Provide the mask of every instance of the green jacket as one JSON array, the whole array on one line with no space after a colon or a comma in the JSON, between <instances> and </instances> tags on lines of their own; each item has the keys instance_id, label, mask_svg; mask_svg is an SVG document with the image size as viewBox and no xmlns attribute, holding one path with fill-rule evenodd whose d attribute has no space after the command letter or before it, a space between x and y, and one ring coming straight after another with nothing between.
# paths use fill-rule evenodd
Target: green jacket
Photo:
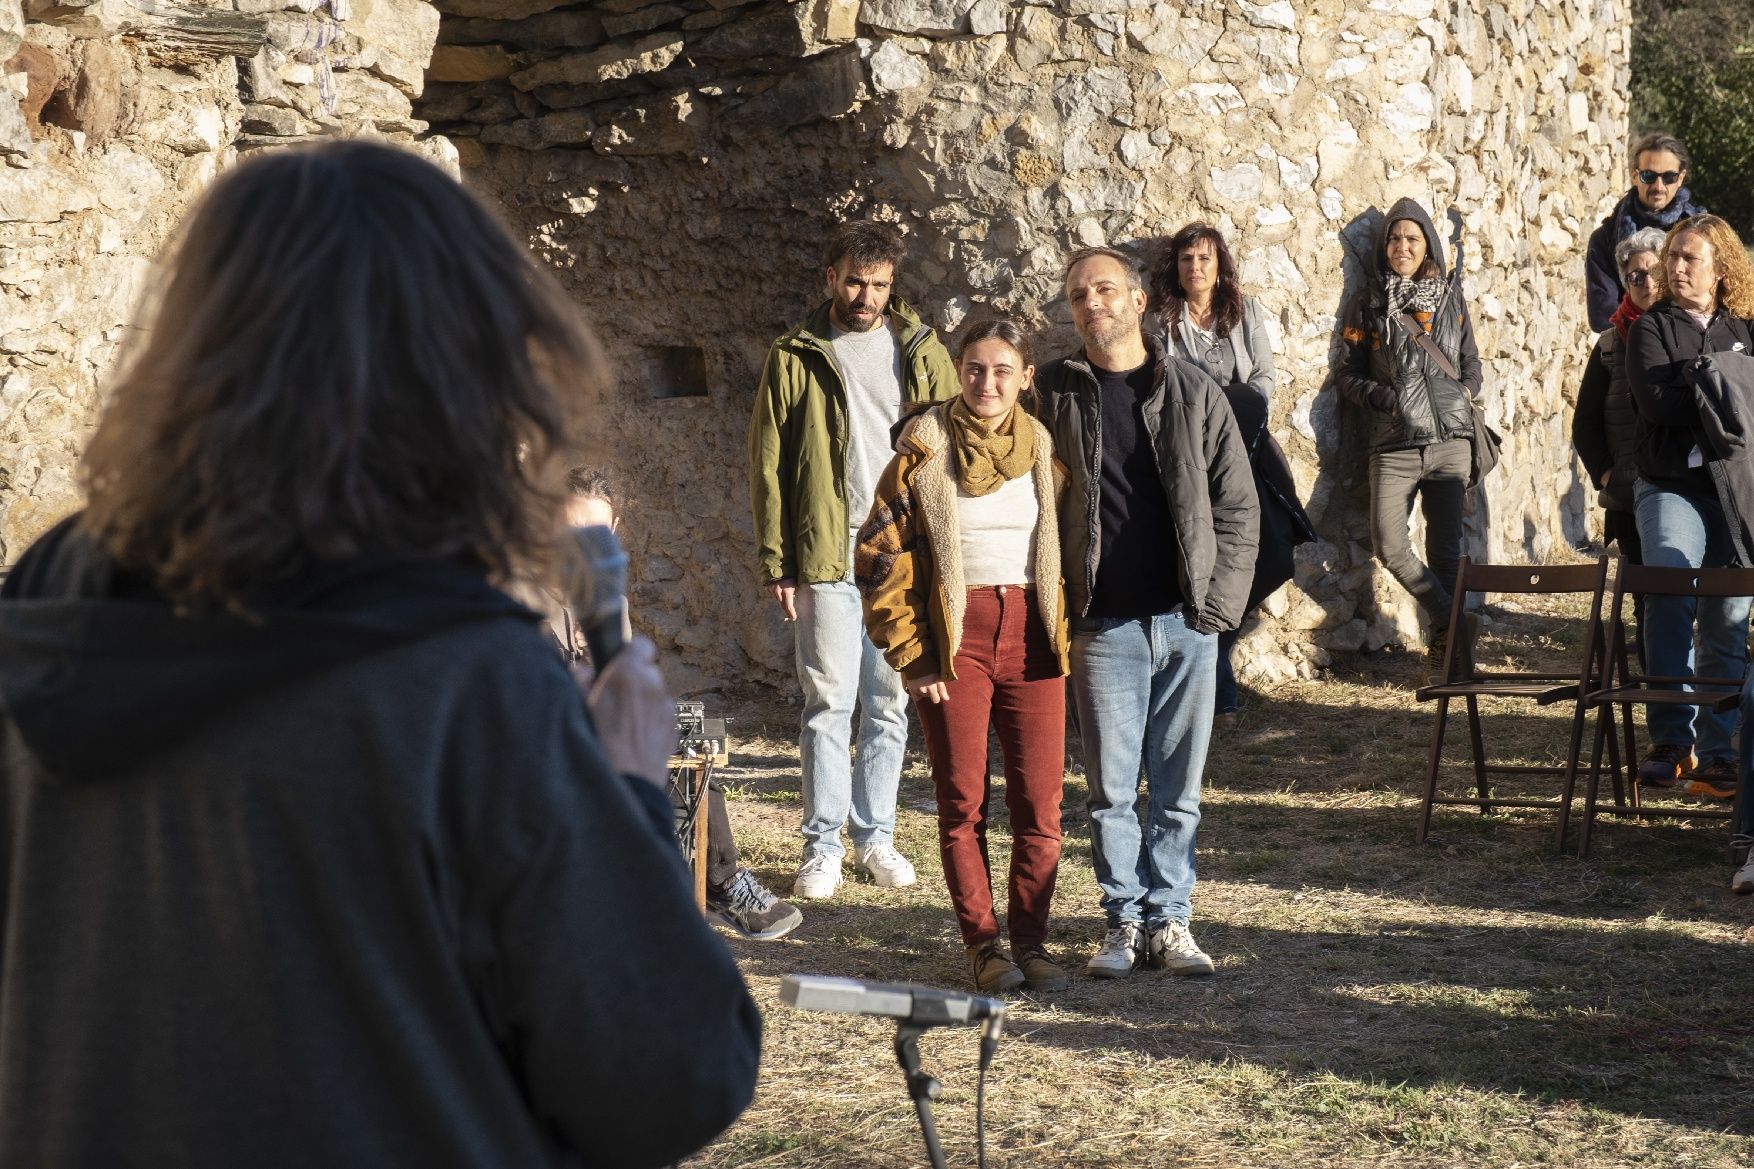
<instances>
[{"instance_id":1,"label":"green jacket","mask_svg":"<svg viewBox=\"0 0 1754 1169\"><path fill-rule=\"evenodd\" d=\"M845 470L848 430L845 384L830 342L829 302L825 301L797 328L773 342L756 393L749 433L750 489L761 582L790 578L802 584L845 580L849 570L850 524L845 496ZM902 350L902 407L949 398L959 391L951 358L933 330L899 299L892 299L888 306Z\"/></svg>"}]
</instances>

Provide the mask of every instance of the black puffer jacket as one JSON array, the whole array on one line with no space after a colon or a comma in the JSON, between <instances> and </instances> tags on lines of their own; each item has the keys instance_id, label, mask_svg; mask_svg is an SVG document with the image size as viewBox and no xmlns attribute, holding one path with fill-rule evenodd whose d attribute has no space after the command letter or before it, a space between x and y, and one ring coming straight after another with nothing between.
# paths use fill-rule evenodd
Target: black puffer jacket
<instances>
[{"instance_id":1,"label":"black puffer jacket","mask_svg":"<svg viewBox=\"0 0 1754 1169\"><path fill-rule=\"evenodd\" d=\"M1259 510L1248 455L1222 388L1199 368L1165 353L1158 336L1147 337L1156 364L1155 389L1142 410L1175 530L1181 591L1190 626L1201 632L1216 633L1236 628L1242 620L1251 590L1258 539ZM1068 486L1060 517L1062 560L1070 615L1083 616L1089 609L1101 547L1099 508L1101 451L1099 382L1083 352L1044 364L1037 378L1038 414L1053 434L1056 456L1068 467Z\"/></svg>"},{"instance_id":2,"label":"black puffer jacket","mask_svg":"<svg viewBox=\"0 0 1754 1169\"><path fill-rule=\"evenodd\" d=\"M1413 199L1401 199L1382 220L1367 267L1366 289L1350 301L1343 312L1344 357L1335 384L1344 397L1368 409L1371 418L1370 447L1373 451L1415 449L1451 439L1473 437L1470 396L1478 394L1482 385L1481 366L1458 272L1448 273L1441 241L1426 211ZM1387 304L1385 247L1390 226L1403 218L1418 223L1425 236L1429 255L1436 261L1441 274L1450 276L1447 290L1428 327L1433 340L1459 373L1458 380L1446 376L1411 337L1397 315L1391 316Z\"/></svg>"},{"instance_id":3,"label":"black puffer jacket","mask_svg":"<svg viewBox=\"0 0 1754 1169\"><path fill-rule=\"evenodd\" d=\"M1605 510L1633 512L1633 484L1636 477L1635 456L1638 418L1626 375L1625 343L1612 325L1601 334L1588 360L1579 389L1572 434L1573 443L1587 470L1591 485L1599 488L1598 503ZM1602 475L1608 474L1607 486L1602 485Z\"/></svg>"},{"instance_id":4,"label":"black puffer jacket","mask_svg":"<svg viewBox=\"0 0 1754 1169\"><path fill-rule=\"evenodd\" d=\"M1683 308L1668 299L1655 304L1633 326L1627 339L1626 375L1639 417L1635 462L1640 477L1666 490L1708 498L1717 491L1704 465L1689 467L1689 458L1701 442L1701 423L1697 399L1686 375L1686 366L1703 354L1721 352L1754 352L1754 324L1718 310L1704 328Z\"/></svg>"}]
</instances>

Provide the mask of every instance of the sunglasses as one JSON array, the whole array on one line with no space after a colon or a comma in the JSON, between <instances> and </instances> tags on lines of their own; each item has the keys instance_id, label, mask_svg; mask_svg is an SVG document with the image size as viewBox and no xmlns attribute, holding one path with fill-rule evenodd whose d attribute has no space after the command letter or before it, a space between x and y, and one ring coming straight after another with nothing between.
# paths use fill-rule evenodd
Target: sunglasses
<instances>
[{"instance_id":1,"label":"sunglasses","mask_svg":"<svg viewBox=\"0 0 1754 1169\"><path fill-rule=\"evenodd\" d=\"M1626 280L1629 285L1643 287L1651 282L1653 274L1650 270L1638 270L1627 273Z\"/></svg>"},{"instance_id":2,"label":"sunglasses","mask_svg":"<svg viewBox=\"0 0 1754 1169\"><path fill-rule=\"evenodd\" d=\"M1636 172L1637 177L1642 184L1649 185L1654 184L1660 179L1664 185L1671 186L1677 184L1684 172L1675 170L1659 171L1644 169Z\"/></svg>"}]
</instances>

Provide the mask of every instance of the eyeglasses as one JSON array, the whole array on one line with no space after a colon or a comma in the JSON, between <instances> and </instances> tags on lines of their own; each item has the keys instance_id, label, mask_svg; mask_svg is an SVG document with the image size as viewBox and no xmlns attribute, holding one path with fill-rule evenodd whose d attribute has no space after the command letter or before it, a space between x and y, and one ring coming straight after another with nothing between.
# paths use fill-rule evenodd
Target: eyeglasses
<instances>
[{"instance_id":1,"label":"eyeglasses","mask_svg":"<svg viewBox=\"0 0 1754 1169\"><path fill-rule=\"evenodd\" d=\"M1626 276L1626 282L1630 285L1643 288L1651 281L1653 274L1649 269L1630 271Z\"/></svg>"},{"instance_id":2,"label":"eyeglasses","mask_svg":"<svg viewBox=\"0 0 1754 1169\"><path fill-rule=\"evenodd\" d=\"M1636 176L1642 184L1649 185L1656 183L1660 179L1665 186L1671 186L1677 184L1684 172L1676 170L1658 172L1653 170L1644 169L1636 172Z\"/></svg>"}]
</instances>

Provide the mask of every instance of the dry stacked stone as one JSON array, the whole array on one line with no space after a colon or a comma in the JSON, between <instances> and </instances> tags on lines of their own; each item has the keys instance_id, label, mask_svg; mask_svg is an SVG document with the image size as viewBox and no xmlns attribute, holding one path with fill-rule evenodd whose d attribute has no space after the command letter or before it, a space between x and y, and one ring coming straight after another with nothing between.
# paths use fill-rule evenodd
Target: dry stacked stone
<instances>
[{"instance_id":1,"label":"dry stacked stone","mask_svg":"<svg viewBox=\"0 0 1754 1169\"><path fill-rule=\"evenodd\" d=\"M856 215L896 221L910 239L899 291L945 331L980 313L1010 312L1039 330L1047 356L1074 345L1059 284L1065 253L1086 243L1152 246L1195 217L1219 224L1273 327L1278 376L1271 417L1321 533L1243 644L1243 677L1258 683L1313 673L1330 654L1416 638L1414 607L1375 566L1368 547L1362 425L1325 384L1340 302L1357 281L1379 209L1408 194L1457 224L1485 370L1487 415L1506 438L1504 461L1473 508L1476 554L1540 561L1589 536L1592 509L1568 445L1569 406L1589 342L1581 289L1583 240L1624 185L1627 0L1298 0L1054 0L440 0L241 0L214 6L0 3L0 562L77 503L73 462L99 407L99 388L152 255L190 198L239 152L339 131L414 141L495 201L595 320L620 370L601 407L600 461L625 484L638 619L662 646L679 687L791 679L790 637L753 579L744 432L766 347L822 296L819 246L836 221Z\"/></svg>"}]
</instances>

